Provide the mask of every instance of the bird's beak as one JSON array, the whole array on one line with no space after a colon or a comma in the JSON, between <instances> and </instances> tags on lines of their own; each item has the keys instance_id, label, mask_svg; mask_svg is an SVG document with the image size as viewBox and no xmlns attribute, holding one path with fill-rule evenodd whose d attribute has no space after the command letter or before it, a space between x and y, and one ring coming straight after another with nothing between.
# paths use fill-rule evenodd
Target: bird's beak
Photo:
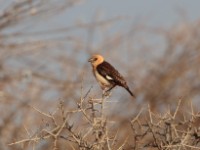
<instances>
[{"instance_id":1,"label":"bird's beak","mask_svg":"<svg viewBox=\"0 0 200 150\"><path fill-rule=\"evenodd\" d=\"M88 62L92 62L93 60L93 58L88 59Z\"/></svg>"}]
</instances>

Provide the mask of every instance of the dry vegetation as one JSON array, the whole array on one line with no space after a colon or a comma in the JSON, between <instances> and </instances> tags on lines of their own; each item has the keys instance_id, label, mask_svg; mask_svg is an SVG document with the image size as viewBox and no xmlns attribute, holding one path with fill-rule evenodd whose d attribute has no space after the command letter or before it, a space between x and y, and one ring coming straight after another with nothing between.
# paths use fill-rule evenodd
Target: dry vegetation
<instances>
[{"instance_id":1,"label":"dry vegetation","mask_svg":"<svg viewBox=\"0 0 200 150\"><path fill-rule=\"evenodd\" d=\"M190 22L185 20L167 29L163 28L146 26L141 22L134 21L130 28L123 30L117 28L117 23L126 22L127 17L120 17L103 19L96 13L91 22L84 22L80 20L71 23L63 22L63 26L58 27L55 23L61 14L68 13L76 7L80 7L80 0L61 0L57 1L49 0L25 0L21 1L4 1L0 2L1 11L0 16L0 129L0 150L17 150L26 149L45 150L50 149L54 150L79 149L85 150L90 149L98 149L119 150L126 149L171 150L175 149L184 150L200 149L200 107L199 103L200 79L200 21ZM133 100L126 91L120 88L113 90L112 96L101 98L101 91L92 76L90 65L86 62L91 53L102 53L110 61L115 62L115 66L121 70L137 97ZM116 27L116 31L111 31L112 27Z\"/></svg>"}]
</instances>

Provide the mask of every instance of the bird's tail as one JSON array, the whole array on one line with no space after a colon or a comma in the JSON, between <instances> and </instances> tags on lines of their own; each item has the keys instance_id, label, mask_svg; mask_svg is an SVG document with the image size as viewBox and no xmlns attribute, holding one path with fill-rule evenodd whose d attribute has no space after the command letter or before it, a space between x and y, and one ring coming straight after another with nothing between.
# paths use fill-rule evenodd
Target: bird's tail
<instances>
[{"instance_id":1,"label":"bird's tail","mask_svg":"<svg viewBox=\"0 0 200 150\"><path fill-rule=\"evenodd\" d=\"M130 90L128 86L125 87L125 88L129 93L132 97L136 98L136 97Z\"/></svg>"}]
</instances>

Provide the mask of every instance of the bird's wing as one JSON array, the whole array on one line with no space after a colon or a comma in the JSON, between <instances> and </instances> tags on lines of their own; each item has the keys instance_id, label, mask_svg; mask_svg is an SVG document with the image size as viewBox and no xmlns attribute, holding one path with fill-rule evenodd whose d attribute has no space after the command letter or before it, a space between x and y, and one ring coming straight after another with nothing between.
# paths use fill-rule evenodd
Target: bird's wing
<instances>
[{"instance_id":1,"label":"bird's wing","mask_svg":"<svg viewBox=\"0 0 200 150\"><path fill-rule=\"evenodd\" d=\"M120 74L113 66L108 63L109 62L104 61L104 62L97 66L97 70L100 75L101 75L109 81L113 82L118 85L125 85L126 83L124 79Z\"/></svg>"}]
</instances>

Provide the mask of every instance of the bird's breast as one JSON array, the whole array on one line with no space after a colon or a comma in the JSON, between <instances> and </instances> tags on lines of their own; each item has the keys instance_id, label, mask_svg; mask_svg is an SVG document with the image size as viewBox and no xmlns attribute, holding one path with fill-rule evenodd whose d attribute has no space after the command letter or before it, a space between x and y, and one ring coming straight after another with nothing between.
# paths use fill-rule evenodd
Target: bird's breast
<instances>
[{"instance_id":1,"label":"bird's breast","mask_svg":"<svg viewBox=\"0 0 200 150\"><path fill-rule=\"evenodd\" d=\"M110 82L101 75L99 74L97 70L96 71L95 69L94 74L97 80L101 85L102 86L109 86L112 84Z\"/></svg>"}]
</instances>

